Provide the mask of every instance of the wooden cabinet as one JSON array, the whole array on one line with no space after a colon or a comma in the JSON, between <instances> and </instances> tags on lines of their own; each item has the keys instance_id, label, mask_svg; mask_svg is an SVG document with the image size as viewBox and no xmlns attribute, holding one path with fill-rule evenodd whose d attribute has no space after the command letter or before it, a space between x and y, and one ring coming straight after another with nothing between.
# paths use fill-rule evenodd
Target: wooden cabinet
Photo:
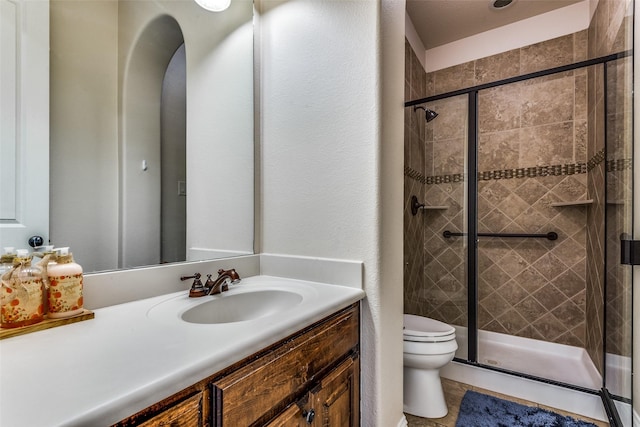
<instances>
[{"instance_id":1,"label":"wooden cabinet","mask_svg":"<svg viewBox=\"0 0 640 427\"><path fill-rule=\"evenodd\" d=\"M162 426L179 427L200 427L204 426L203 407L203 393L197 393L197 394L165 410L147 421L140 424L140 427Z\"/></svg>"},{"instance_id":2,"label":"wooden cabinet","mask_svg":"<svg viewBox=\"0 0 640 427\"><path fill-rule=\"evenodd\" d=\"M359 425L359 304L354 305L320 321L196 384L116 424L119 427L134 425L153 426L182 426L225 427L250 426L286 427L305 426L354 427Z\"/></svg>"},{"instance_id":3,"label":"wooden cabinet","mask_svg":"<svg viewBox=\"0 0 640 427\"><path fill-rule=\"evenodd\" d=\"M322 427L326 426L337 427L354 427L359 425L359 356L354 354L347 358L318 382L316 386L307 393L304 398L286 408L283 412L269 422L266 427Z\"/></svg>"},{"instance_id":4,"label":"wooden cabinet","mask_svg":"<svg viewBox=\"0 0 640 427\"><path fill-rule=\"evenodd\" d=\"M305 427L309 425L305 417L307 413L303 411L300 405L293 403L283 412L266 424L266 427Z\"/></svg>"},{"instance_id":5,"label":"wooden cabinet","mask_svg":"<svg viewBox=\"0 0 640 427\"><path fill-rule=\"evenodd\" d=\"M321 427L325 426L338 427L354 427L359 425L359 358L355 356L347 359L320 381L319 387L311 392L307 412L313 411L315 415L311 425Z\"/></svg>"}]
</instances>

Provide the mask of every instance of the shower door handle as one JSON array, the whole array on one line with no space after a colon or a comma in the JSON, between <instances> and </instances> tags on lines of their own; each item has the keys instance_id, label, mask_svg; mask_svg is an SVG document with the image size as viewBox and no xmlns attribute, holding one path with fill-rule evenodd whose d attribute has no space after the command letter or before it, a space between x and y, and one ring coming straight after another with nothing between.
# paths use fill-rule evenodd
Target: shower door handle
<instances>
[{"instance_id":1,"label":"shower door handle","mask_svg":"<svg viewBox=\"0 0 640 427\"><path fill-rule=\"evenodd\" d=\"M640 240L632 240L628 238L631 237L624 232L620 237L621 260L620 263L624 265L640 265Z\"/></svg>"}]
</instances>

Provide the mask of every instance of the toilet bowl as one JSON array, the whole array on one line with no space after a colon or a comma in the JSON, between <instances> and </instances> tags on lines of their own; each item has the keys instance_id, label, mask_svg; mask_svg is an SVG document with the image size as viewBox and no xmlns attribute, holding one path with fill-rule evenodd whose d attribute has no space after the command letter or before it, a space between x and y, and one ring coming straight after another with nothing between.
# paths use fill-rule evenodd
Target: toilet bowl
<instances>
[{"instance_id":1,"label":"toilet bowl","mask_svg":"<svg viewBox=\"0 0 640 427\"><path fill-rule=\"evenodd\" d=\"M458 347L455 337L455 328L440 321L420 316L404 314L403 344L404 376L404 412L426 418L440 418L446 416L448 412L440 378L440 369L452 360Z\"/></svg>"}]
</instances>

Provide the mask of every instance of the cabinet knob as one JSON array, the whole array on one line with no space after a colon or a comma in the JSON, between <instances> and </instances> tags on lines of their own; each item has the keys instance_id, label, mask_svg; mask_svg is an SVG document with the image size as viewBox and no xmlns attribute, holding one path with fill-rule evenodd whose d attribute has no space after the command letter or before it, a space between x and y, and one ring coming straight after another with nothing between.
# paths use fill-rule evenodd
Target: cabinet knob
<instances>
[{"instance_id":1,"label":"cabinet knob","mask_svg":"<svg viewBox=\"0 0 640 427\"><path fill-rule=\"evenodd\" d=\"M313 409L309 411L303 411L303 416L308 424L310 424L312 423L314 418L315 418L315 412Z\"/></svg>"}]
</instances>

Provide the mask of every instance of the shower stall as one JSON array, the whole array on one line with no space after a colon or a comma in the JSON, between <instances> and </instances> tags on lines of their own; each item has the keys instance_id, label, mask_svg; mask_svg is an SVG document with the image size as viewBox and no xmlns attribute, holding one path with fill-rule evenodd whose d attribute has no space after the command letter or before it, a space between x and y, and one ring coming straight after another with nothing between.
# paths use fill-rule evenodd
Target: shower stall
<instances>
[{"instance_id":1,"label":"shower stall","mask_svg":"<svg viewBox=\"0 0 640 427\"><path fill-rule=\"evenodd\" d=\"M483 81L476 68L475 85L455 90L442 89L434 95L419 97L414 94L435 92L436 80L447 82L445 73L433 73L422 82L415 79L415 59L409 58L405 120L405 313L427 316L456 326L459 346L456 361L600 395L613 425L632 425L630 415L617 411L615 402L631 403L631 268L623 250L630 245L632 210L632 103L631 92L632 60L628 51L623 51L559 66L522 71L516 76Z\"/></svg>"}]
</instances>

